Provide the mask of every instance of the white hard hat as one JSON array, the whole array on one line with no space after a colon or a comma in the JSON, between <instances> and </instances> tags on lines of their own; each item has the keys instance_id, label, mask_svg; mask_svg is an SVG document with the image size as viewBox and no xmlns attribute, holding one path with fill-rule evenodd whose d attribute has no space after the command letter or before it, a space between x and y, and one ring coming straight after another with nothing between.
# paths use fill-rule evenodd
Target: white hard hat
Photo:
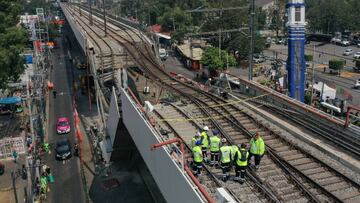
<instances>
[{"instance_id":1,"label":"white hard hat","mask_svg":"<svg viewBox=\"0 0 360 203\"><path fill-rule=\"evenodd\" d=\"M222 143L226 143L227 142L226 138L222 138L221 141Z\"/></svg>"},{"instance_id":2,"label":"white hard hat","mask_svg":"<svg viewBox=\"0 0 360 203\"><path fill-rule=\"evenodd\" d=\"M204 125L203 130L208 131L209 131L209 127L208 126L205 126Z\"/></svg>"}]
</instances>

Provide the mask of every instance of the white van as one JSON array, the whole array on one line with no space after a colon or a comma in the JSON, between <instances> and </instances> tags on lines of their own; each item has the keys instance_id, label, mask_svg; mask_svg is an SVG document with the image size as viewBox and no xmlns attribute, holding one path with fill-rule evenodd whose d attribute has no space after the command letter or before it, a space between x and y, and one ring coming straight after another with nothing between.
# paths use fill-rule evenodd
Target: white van
<instances>
[{"instance_id":1,"label":"white van","mask_svg":"<svg viewBox=\"0 0 360 203\"><path fill-rule=\"evenodd\" d=\"M159 51L159 55L161 60L164 61L167 59L168 55L167 51L163 48L160 48Z\"/></svg>"}]
</instances>

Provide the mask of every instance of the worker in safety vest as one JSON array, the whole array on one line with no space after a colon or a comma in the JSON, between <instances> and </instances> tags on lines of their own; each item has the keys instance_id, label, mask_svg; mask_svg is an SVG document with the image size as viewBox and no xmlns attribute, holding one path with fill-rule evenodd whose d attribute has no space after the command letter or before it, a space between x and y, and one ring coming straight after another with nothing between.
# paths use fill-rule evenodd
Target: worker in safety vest
<instances>
[{"instance_id":1,"label":"worker in safety vest","mask_svg":"<svg viewBox=\"0 0 360 203\"><path fill-rule=\"evenodd\" d=\"M225 182L226 182L230 175L229 172L231 161L231 147L227 145L227 140L224 138L223 137L221 141L223 146L221 147L220 148L220 158L221 166L223 174L222 180Z\"/></svg>"},{"instance_id":2,"label":"worker in safety vest","mask_svg":"<svg viewBox=\"0 0 360 203\"><path fill-rule=\"evenodd\" d=\"M231 148L231 157L232 161L235 161L234 157L237 152L238 150L239 152L239 149L237 145L232 145Z\"/></svg>"},{"instance_id":3,"label":"worker in safety vest","mask_svg":"<svg viewBox=\"0 0 360 203\"><path fill-rule=\"evenodd\" d=\"M235 163L235 170L236 174L234 179L235 181L239 181L242 184L245 180L246 169L248 164L248 161L249 153L247 149L245 144L241 144L240 148L241 149L237 151L234 157ZM240 179L239 177L240 175Z\"/></svg>"},{"instance_id":4,"label":"worker in safety vest","mask_svg":"<svg viewBox=\"0 0 360 203\"><path fill-rule=\"evenodd\" d=\"M200 140L195 143L195 148L194 146L192 150L193 160L193 170L195 175L200 175L201 173L203 158L203 156L201 146L201 140Z\"/></svg>"},{"instance_id":5,"label":"worker in safety vest","mask_svg":"<svg viewBox=\"0 0 360 203\"><path fill-rule=\"evenodd\" d=\"M209 138L208 134L209 128L208 126L204 126L203 129L203 131L201 133L201 140L202 146L201 144L202 150L202 152L204 160L205 162L209 161L207 159L207 152L209 145Z\"/></svg>"},{"instance_id":6,"label":"worker in safety vest","mask_svg":"<svg viewBox=\"0 0 360 203\"><path fill-rule=\"evenodd\" d=\"M265 144L259 133L256 133L255 137L251 139L250 143L250 147L248 160L249 166L251 163L251 157L254 156L255 164L255 168L258 169L260 164L261 159L265 152Z\"/></svg>"},{"instance_id":7,"label":"worker in safety vest","mask_svg":"<svg viewBox=\"0 0 360 203\"><path fill-rule=\"evenodd\" d=\"M211 152L210 166L218 165L220 149L220 147L221 140L218 136L218 131L214 131L213 134L214 135L210 137L210 154Z\"/></svg>"},{"instance_id":8,"label":"worker in safety vest","mask_svg":"<svg viewBox=\"0 0 360 203\"><path fill-rule=\"evenodd\" d=\"M191 149L192 149L196 146L196 142L200 140L201 140L201 134L202 133L198 132L192 137L191 144Z\"/></svg>"}]
</instances>

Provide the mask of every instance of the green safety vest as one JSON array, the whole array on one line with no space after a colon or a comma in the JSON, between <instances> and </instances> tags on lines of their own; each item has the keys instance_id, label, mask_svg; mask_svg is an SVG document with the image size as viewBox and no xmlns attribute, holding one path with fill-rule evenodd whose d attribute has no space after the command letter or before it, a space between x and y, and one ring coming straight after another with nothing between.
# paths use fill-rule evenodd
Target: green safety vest
<instances>
[{"instance_id":1,"label":"green safety vest","mask_svg":"<svg viewBox=\"0 0 360 203\"><path fill-rule=\"evenodd\" d=\"M43 177L40 179L41 185L41 187L46 187L47 185L47 177Z\"/></svg>"},{"instance_id":2,"label":"green safety vest","mask_svg":"<svg viewBox=\"0 0 360 203\"><path fill-rule=\"evenodd\" d=\"M201 139L200 138L199 136L198 140L195 136L193 138L192 136L191 145L191 149L195 147L196 146L196 142Z\"/></svg>"},{"instance_id":3,"label":"green safety vest","mask_svg":"<svg viewBox=\"0 0 360 203\"><path fill-rule=\"evenodd\" d=\"M236 145L232 145L231 148L231 159L234 160L235 155L237 151L239 151L238 147Z\"/></svg>"},{"instance_id":4,"label":"green safety vest","mask_svg":"<svg viewBox=\"0 0 360 203\"><path fill-rule=\"evenodd\" d=\"M206 131L204 131L201 133L202 139L202 146L203 148L207 148L209 144L208 137L208 133L207 135Z\"/></svg>"},{"instance_id":5,"label":"green safety vest","mask_svg":"<svg viewBox=\"0 0 360 203\"><path fill-rule=\"evenodd\" d=\"M220 149L220 141L221 141L219 137L217 136L214 136L210 137L210 151L213 152L218 152Z\"/></svg>"},{"instance_id":6,"label":"green safety vest","mask_svg":"<svg viewBox=\"0 0 360 203\"><path fill-rule=\"evenodd\" d=\"M237 165L240 166L246 166L248 165L248 161L247 161L249 154L249 152L245 149L239 149L241 150L237 151L238 155L236 162ZM242 159L242 154L245 154L246 157L244 158L246 158L245 161L240 160Z\"/></svg>"},{"instance_id":7,"label":"green safety vest","mask_svg":"<svg viewBox=\"0 0 360 203\"><path fill-rule=\"evenodd\" d=\"M258 155L263 155L265 151L265 144L262 138L258 138L256 141L253 137L250 142L250 153Z\"/></svg>"},{"instance_id":8,"label":"green safety vest","mask_svg":"<svg viewBox=\"0 0 360 203\"><path fill-rule=\"evenodd\" d=\"M202 162L203 161L203 157L201 148L200 146L196 146L192 149L193 153L194 161L200 163L198 162Z\"/></svg>"},{"instance_id":9,"label":"green safety vest","mask_svg":"<svg viewBox=\"0 0 360 203\"><path fill-rule=\"evenodd\" d=\"M220 148L221 154L221 163L230 163L231 161L231 147L229 146L223 146Z\"/></svg>"}]
</instances>

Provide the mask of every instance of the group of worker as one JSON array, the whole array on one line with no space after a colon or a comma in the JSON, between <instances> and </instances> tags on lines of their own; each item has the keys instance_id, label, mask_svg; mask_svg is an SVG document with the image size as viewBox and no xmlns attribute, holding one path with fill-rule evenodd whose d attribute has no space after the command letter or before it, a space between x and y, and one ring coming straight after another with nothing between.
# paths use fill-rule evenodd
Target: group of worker
<instances>
[{"instance_id":1,"label":"group of worker","mask_svg":"<svg viewBox=\"0 0 360 203\"><path fill-rule=\"evenodd\" d=\"M247 147L244 143L238 146L236 145L229 145L225 137L221 139L218 131L213 131L212 136L209 136L209 127L204 125L202 132L198 132L191 140L191 146L193 157L193 168L195 175L201 175L202 166L203 162L210 165L211 167L220 165L222 169L223 174L222 179L225 183L229 178L232 165L235 165L235 176L234 180L243 183L245 179L246 168L250 165L251 158L254 157L255 165L255 169L258 169L260 164L261 159L265 152L265 144L259 133L256 133L254 137L250 141L250 146L248 150ZM208 149L210 152L210 163L208 160Z\"/></svg>"}]
</instances>

